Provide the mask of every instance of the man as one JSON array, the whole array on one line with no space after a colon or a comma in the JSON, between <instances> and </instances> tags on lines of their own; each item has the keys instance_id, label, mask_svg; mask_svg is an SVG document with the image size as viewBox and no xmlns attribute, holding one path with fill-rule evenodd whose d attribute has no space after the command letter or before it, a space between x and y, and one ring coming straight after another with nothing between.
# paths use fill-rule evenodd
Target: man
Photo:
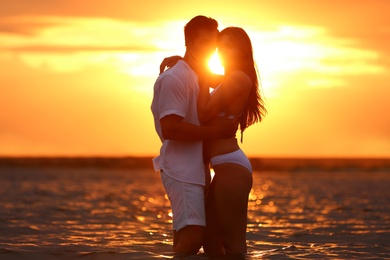
<instances>
[{"instance_id":1,"label":"man","mask_svg":"<svg viewBox=\"0 0 390 260\"><path fill-rule=\"evenodd\" d=\"M218 33L218 23L214 19L203 16L196 16L188 22L184 29L185 36L186 50L183 60L178 61L174 66L159 76L154 86L154 95L151 107L153 113L156 130L162 142L159 156L153 159L154 166L156 171L160 170L161 178L165 189L171 203L173 218L173 251L177 253L196 254L203 244L205 228L204 188L206 184L205 168L202 153L202 140L209 138L226 137L234 135L236 129L232 123L224 125L200 126L197 111L197 98L199 90L198 77L202 75L208 61L216 48Z\"/></svg>"}]
</instances>

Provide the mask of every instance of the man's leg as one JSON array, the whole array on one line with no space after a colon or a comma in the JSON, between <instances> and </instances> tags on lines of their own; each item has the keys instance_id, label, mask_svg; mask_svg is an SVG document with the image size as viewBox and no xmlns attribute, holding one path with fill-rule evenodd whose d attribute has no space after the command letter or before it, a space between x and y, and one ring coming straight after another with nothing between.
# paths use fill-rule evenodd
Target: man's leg
<instances>
[{"instance_id":1,"label":"man's leg","mask_svg":"<svg viewBox=\"0 0 390 260\"><path fill-rule=\"evenodd\" d=\"M173 250L175 253L190 254L197 254L204 242L205 231L205 227L203 226L193 225L189 225L176 232L174 232L174 246ZM175 242L176 239L176 244Z\"/></svg>"},{"instance_id":2,"label":"man's leg","mask_svg":"<svg viewBox=\"0 0 390 260\"><path fill-rule=\"evenodd\" d=\"M186 183L175 180L164 174L161 174L164 187L171 203L173 218L173 251L177 253L192 254L196 254L203 244L206 220L205 221L204 194L204 186L195 184Z\"/></svg>"}]
</instances>

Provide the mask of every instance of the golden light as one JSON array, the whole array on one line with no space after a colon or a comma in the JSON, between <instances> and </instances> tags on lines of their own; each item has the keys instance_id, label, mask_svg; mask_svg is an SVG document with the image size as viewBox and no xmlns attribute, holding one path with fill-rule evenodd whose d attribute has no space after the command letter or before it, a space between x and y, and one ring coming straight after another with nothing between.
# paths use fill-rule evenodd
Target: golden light
<instances>
[{"instance_id":1,"label":"golden light","mask_svg":"<svg viewBox=\"0 0 390 260\"><path fill-rule=\"evenodd\" d=\"M210 70L212 71L212 73L223 75L224 73L224 67L222 65L218 54L217 51L212 55L212 56L209 61L208 65Z\"/></svg>"}]
</instances>

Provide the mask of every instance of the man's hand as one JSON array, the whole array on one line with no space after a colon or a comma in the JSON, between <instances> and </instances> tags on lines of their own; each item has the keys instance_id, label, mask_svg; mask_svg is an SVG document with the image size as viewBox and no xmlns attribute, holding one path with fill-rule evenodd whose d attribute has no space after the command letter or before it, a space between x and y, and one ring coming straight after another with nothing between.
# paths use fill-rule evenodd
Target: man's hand
<instances>
[{"instance_id":1,"label":"man's hand","mask_svg":"<svg viewBox=\"0 0 390 260\"><path fill-rule=\"evenodd\" d=\"M176 64L179 60L184 59L180 56L176 55L177 56L172 56L164 58L164 59L160 65L160 75L163 71L164 73L165 68L169 69L170 68Z\"/></svg>"}]
</instances>

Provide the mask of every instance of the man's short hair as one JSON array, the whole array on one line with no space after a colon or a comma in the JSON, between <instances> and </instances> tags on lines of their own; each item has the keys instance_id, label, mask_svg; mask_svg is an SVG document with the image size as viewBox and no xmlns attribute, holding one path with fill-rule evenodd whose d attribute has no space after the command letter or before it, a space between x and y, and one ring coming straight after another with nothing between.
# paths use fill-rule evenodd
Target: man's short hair
<instances>
[{"instance_id":1,"label":"man's short hair","mask_svg":"<svg viewBox=\"0 0 390 260\"><path fill-rule=\"evenodd\" d=\"M188 43L194 40L198 35L198 31L204 29L202 30L207 30L211 31L214 30L218 30L218 22L212 18L200 15L193 18L185 25L184 29L185 41L185 45L188 46Z\"/></svg>"}]
</instances>

